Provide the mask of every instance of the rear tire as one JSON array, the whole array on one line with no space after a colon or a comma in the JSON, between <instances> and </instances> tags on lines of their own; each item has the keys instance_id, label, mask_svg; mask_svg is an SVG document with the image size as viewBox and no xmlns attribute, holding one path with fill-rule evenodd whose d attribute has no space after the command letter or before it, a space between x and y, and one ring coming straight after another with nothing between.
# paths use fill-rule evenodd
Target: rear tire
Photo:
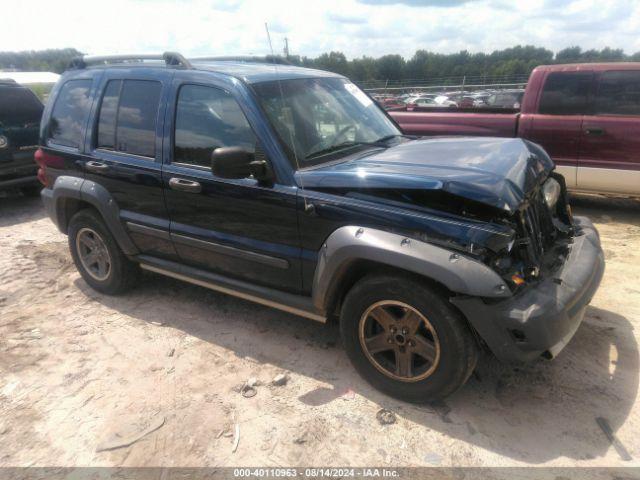
<instances>
[{"instance_id":1,"label":"rear tire","mask_svg":"<svg viewBox=\"0 0 640 480\"><path fill-rule=\"evenodd\" d=\"M111 295L116 295L131 289L135 284L140 274L139 265L131 261L124 255L98 213L92 209L85 209L76 213L69 222L68 237L70 251L77 269L87 284L99 292Z\"/></svg>"},{"instance_id":2,"label":"rear tire","mask_svg":"<svg viewBox=\"0 0 640 480\"><path fill-rule=\"evenodd\" d=\"M461 387L472 373L478 358L478 347L472 333L463 318L449 303L443 295L420 280L408 275L372 275L361 280L349 291L343 303L340 321L341 336L348 355L357 371L374 387L393 397L410 402L428 402L446 397Z\"/></svg>"}]
</instances>

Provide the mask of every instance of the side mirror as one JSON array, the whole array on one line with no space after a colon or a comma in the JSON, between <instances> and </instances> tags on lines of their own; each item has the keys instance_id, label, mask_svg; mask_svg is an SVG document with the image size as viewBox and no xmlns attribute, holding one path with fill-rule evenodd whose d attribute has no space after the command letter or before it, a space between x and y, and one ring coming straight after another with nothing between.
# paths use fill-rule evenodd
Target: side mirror
<instances>
[{"instance_id":1,"label":"side mirror","mask_svg":"<svg viewBox=\"0 0 640 480\"><path fill-rule=\"evenodd\" d=\"M259 181L268 181L272 177L270 168L265 160L256 160L254 154L241 147L221 147L216 149L212 152L211 167L212 173L216 176L223 178L234 179L240 179L252 176Z\"/></svg>"}]
</instances>

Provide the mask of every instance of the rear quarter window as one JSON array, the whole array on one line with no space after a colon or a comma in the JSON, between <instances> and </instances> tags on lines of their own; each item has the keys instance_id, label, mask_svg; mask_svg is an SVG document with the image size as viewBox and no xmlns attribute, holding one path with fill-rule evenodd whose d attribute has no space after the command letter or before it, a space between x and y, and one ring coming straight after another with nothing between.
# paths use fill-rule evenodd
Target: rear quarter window
<instances>
[{"instance_id":1,"label":"rear quarter window","mask_svg":"<svg viewBox=\"0 0 640 480\"><path fill-rule=\"evenodd\" d=\"M88 79L81 80L71 80L66 82L62 87L55 101L49 124L49 134L48 139L52 142L56 144L75 148L79 148L81 142L83 137L83 131L91 104L89 93L90 91L92 80Z\"/></svg>"},{"instance_id":2,"label":"rear quarter window","mask_svg":"<svg viewBox=\"0 0 640 480\"><path fill-rule=\"evenodd\" d=\"M595 104L595 113L600 114L623 115L631 115L635 116L640 115L640 71L609 71L603 73L600 78Z\"/></svg>"}]
</instances>

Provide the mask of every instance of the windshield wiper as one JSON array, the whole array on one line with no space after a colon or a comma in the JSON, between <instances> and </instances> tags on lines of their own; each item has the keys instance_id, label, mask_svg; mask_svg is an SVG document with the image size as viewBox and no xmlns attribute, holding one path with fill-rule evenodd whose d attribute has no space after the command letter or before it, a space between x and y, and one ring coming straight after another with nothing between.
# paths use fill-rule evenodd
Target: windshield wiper
<instances>
[{"instance_id":1,"label":"windshield wiper","mask_svg":"<svg viewBox=\"0 0 640 480\"><path fill-rule=\"evenodd\" d=\"M396 137L411 138L405 135L399 134L395 134L382 137L374 141L369 142L359 141L349 141L343 142L312 152L305 157L305 159L309 159L313 158L344 149L357 146L374 146L382 148L389 148L389 146L386 142Z\"/></svg>"},{"instance_id":2,"label":"windshield wiper","mask_svg":"<svg viewBox=\"0 0 640 480\"><path fill-rule=\"evenodd\" d=\"M391 134L378 139L371 143L378 143L385 142L392 139L397 138L404 138L412 140L416 138L408 135L400 134Z\"/></svg>"},{"instance_id":3,"label":"windshield wiper","mask_svg":"<svg viewBox=\"0 0 640 480\"><path fill-rule=\"evenodd\" d=\"M366 142L346 141L312 152L305 156L305 160L310 159L327 154L337 151L353 147L360 146L365 146L369 145L381 147L385 147L385 145L375 142Z\"/></svg>"}]
</instances>

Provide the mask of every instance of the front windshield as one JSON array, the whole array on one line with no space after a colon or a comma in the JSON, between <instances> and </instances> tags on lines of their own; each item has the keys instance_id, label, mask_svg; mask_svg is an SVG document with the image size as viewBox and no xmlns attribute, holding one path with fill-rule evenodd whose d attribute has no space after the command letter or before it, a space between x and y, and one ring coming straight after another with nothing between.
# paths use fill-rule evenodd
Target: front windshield
<instances>
[{"instance_id":1,"label":"front windshield","mask_svg":"<svg viewBox=\"0 0 640 480\"><path fill-rule=\"evenodd\" d=\"M288 148L291 160L297 164L296 168L302 168L335 159L352 152L359 147L366 147L373 143L399 136L400 132L375 103L354 84L343 78L309 78L258 83L253 86L268 117L281 139Z\"/></svg>"}]
</instances>

